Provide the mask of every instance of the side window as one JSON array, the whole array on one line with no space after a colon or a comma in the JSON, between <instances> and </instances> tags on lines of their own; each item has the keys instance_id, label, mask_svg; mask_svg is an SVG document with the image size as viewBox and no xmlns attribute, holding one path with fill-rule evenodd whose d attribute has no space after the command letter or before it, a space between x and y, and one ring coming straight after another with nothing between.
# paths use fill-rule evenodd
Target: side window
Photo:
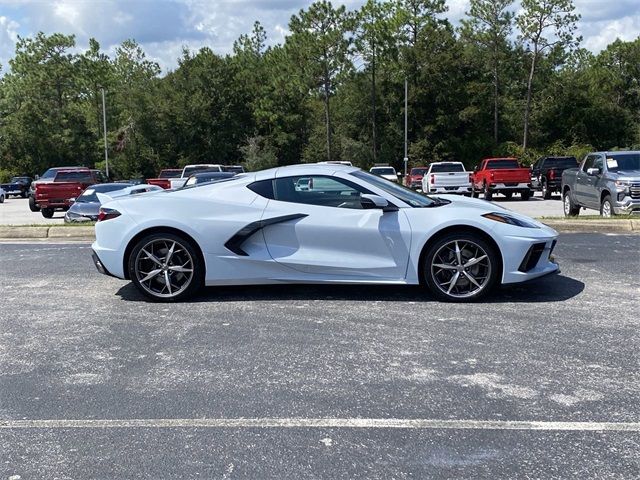
<instances>
[{"instance_id":1,"label":"side window","mask_svg":"<svg viewBox=\"0 0 640 480\"><path fill-rule=\"evenodd\" d=\"M593 167L594 168L599 168L601 172L604 170L604 166L603 159L601 156L596 156L594 160Z\"/></svg>"},{"instance_id":2,"label":"side window","mask_svg":"<svg viewBox=\"0 0 640 480\"><path fill-rule=\"evenodd\" d=\"M361 193L371 193L356 184L340 178L324 176L296 176L276 179L274 193L276 200L280 201L330 207L362 209L360 198Z\"/></svg>"},{"instance_id":3,"label":"side window","mask_svg":"<svg viewBox=\"0 0 640 480\"><path fill-rule=\"evenodd\" d=\"M257 181L247 186L251 190L255 193L265 198L270 199L274 199L273 180L267 180Z\"/></svg>"},{"instance_id":4,"label":"side window","mask_svg":"<svg viewBox=\"0 0 640 480\"><path fill-rule=\"evenodd\" d=\"M537 170L541 168L542 167L544 162L544 158L540 158L542 159L538 159L534 164L532 168L534 169L532 170Z\"/></svg>"},{"instance_id":5,"label":"side window","mask_svg":"<svg viewBox=\"0 0 640 480\"><path fill-rule=\"evenodd\" d=\"M590 168L593 168L594 163L596 156L592 155L589 155L586 159L586 161L584 162L582 170L585 172Z\"/></svg>"}]
</instances>

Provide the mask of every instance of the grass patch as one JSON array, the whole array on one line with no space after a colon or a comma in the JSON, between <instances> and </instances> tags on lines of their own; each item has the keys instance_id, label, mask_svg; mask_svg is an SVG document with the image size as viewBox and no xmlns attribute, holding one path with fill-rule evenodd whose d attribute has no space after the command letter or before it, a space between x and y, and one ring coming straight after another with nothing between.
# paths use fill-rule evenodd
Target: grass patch
<instances>
[{"instance_id":1,"label":"grass patch","mask_svg":"<svg viewBox=\"0 0 640 480\"><path fill-rule=\"evenodd\" d=\"M538 217L539 219L548 220L564 220L568 221L577 220L588 220L609 221L613 221L613 222L626 220L627 221L632 219L635 217L628 215L619 215L612 217L607 218L596 215L580 215L574 217L554 216L556 217L546 216ZM640 219L640 217L636 218Z\"/></svg>"}]
</instances>

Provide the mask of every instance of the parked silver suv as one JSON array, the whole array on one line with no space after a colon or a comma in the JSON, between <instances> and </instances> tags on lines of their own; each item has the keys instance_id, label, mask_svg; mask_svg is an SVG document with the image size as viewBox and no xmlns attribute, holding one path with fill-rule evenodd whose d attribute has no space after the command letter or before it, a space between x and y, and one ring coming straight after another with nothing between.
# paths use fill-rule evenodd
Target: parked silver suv
<instances>
[{"instance_id":1,"label":"parked silver suv","mask_svg":"<svg viewBox=\"0 0 640 480\"><path fill-rule=\"evenodd\" d=\"M624 152L596 152L588 154L577 169L566 169L562 175L562 190L564 206L564 212L566 216L574 216L579 214L580 208L587 208L599 210L602 216L607 217L618 214L640 213L640 151L628 151Z\"/></svg>"}]
</instances>

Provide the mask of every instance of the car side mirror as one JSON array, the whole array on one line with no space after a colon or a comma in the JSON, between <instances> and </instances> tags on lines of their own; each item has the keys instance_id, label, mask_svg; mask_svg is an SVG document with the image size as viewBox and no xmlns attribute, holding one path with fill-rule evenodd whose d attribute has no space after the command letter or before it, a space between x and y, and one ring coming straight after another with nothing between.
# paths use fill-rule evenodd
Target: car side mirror
<instances>
[{"instance_id":1,"label":"car side mirror","mask_svg":"<svg viewBox=\"0 0 640 480\"><path fill-rule=\"evenodd\" d=\"M360 198L361 204L364 209L380 209L385 212L392 211L397 211L398 209L395 205L390 205L388 201L384 198L380 196L372 194L362 194Z\"/></svg>"},{"instance_id":2,"label":"car side mirror","mask_svg":"<svg viewBox=\"0 0 640 480\"><path fill-rule=\"evenodd\" d=\"M473 171L475 173L477 173L479 170L479 168L480 167L476 166Z\"/></svg>"},{"instance_id":3,"label":"car side mirror","mask_svg":"<svg viewBox=\"0 0 640 480\"><path fill-rule=\"evenodd\" d=\"M599 168L588 168L587 171L587 175L594 176L598 175L601 173L601 169Z\"/></svg>"},{"instance_id":4,"label":"car side mirror","mask_svg":"<svg viewBox=\"0 0 640 480\"><path fill-rule=\"evenodd\" d=\"M76 202L76 198L74 197L69 199L69 203L74 203Z\"/></svg>"},{"instance_id":5,"label":"car side mirror","mask_svg":"<svg viewBox=\"0 0 640 480\"><path fill-rule=\"evenodd\" d=\"M40 176L39 175L35 175L34 179L37 180L39 180Z\"/></svg>"}]
</instances>

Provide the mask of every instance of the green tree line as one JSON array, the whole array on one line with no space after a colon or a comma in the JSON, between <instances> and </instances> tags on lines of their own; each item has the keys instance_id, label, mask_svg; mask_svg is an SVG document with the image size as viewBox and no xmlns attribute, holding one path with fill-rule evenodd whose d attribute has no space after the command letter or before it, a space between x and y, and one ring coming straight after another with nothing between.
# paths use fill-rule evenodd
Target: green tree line
<instances>
[{"instance_id":1,"label":"green tree line","mask_svg":"<svg viewBox=\"0 0 640 480\"><path fill-rule=\"evenodd\" d=\"M581 48L575 32L580 20L570 0L523 0L517 14L512 0L473 0L459 28L447 21L445 0L369 0L356 12L323 0L292 16L285 42L270 47L264 28L258 22L235 42L232 55L219 55L205 47L196 52L184 49L175 69L164 74L133 39L123 42L111 57L104 53L96 40L90 39L88 51L78 52L74 35L57 34L18 38L14 56L0 79L0 176L40 173L50 166L77 165L104 167L101 90L105 89L110 167L113 178L154 177L160 169L194 163L243 163L249 170L303 162L346 160L365 168L380 162L402 168L404 133L404 82L408 84L408 132L410 165L422 165L432 161L459 160L471 167L486 155L516 155L526 163L543 153L580 155L591 149L638 148L640 141L640 38L630 42L617 40L597 55Z\"/></svg>"}]
</instances>

